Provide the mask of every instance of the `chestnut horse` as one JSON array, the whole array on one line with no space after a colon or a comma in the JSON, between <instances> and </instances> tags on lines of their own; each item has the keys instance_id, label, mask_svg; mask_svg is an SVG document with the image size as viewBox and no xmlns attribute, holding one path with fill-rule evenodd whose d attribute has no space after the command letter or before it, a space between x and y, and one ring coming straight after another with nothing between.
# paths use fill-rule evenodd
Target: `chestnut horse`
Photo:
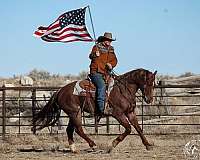
<instances>
[{"instance_id":1,"label":"chestnut horse","mask_svg":"<svg viewBox=\"0 0 200 160\"><path fill-rule=\"evenodd\" d=\"M111 116L115 118L125 129L124 133L123 133L113 140L112 144L109 149L109 152L118 145L127 135L131 133L131 125L133 125L136 130L141 138L142 142L147 150L152 149L152 143L151 145L143 134L140 126L139 126L135 111L136 105L136 92L140 89L143 96L142 96L146 103L151 103L153 100L153 92L154 88L156 71L153 73L147 70L143 69L137 69L115 77L115 82L112 90L108 99L108 103L112 110ZM31 129L39 130L49 126L54 125L59 118L61 109L69 116L69 120L68 125L66 130L68 138L69 145L72 152L76 152L74 141L73 137L74 131L87 142L92 149L94 149L97 147L94 141L89 138L84 132L82 126L82 111L90 112L94 112L95 105L93 97L90 100L93 107L93 111L89 106L84 104L85 97L81 97L73 94L74 87L76 83L76 81L63 87L59 90L51 97L49 101L33 118L33 123L35 126Z\"/></svg>"}]
</instances>

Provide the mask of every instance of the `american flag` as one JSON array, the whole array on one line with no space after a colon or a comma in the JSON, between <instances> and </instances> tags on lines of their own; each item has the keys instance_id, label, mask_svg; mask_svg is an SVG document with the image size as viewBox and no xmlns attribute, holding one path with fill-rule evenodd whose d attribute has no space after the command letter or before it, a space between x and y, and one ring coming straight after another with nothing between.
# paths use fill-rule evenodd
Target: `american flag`
<instances>
[{"instance_id":1,"label":"american flag","mask_svg":"<svg viewBox=\"0 0 200 160\"><path fill-rule=\"evenodd\" d=\"M82 8L70 11L65 13L58 17L58 19L53 23L47 27L40 26L37 31L34 32L34 36L39 37L43 40L49 42L63 42L82 41L93 41L92 37L90 35L87 30L85 22L85 16L86 8L88 7L83 7L85 8Z\"/></svg>"}]
</instances>

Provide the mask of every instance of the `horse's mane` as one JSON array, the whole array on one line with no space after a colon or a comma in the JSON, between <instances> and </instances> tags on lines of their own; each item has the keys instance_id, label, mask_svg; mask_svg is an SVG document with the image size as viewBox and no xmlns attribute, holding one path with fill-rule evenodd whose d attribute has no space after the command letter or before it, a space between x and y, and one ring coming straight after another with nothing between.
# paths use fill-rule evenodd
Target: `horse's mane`
<instances>
[{"instance_id":1,"label":"horse's mane","mask_svg":"<svg viewBox=\"0 0 200 160\"><path fill-rule=\"evenodd\" d=\"M148 73L149 71L145 69L141 68L137 69L136 69L125 73L116 77L117 80L129 80L132 79L130 80L136 79L140 79L141 76Z\"/></svg>"}]
</instances>

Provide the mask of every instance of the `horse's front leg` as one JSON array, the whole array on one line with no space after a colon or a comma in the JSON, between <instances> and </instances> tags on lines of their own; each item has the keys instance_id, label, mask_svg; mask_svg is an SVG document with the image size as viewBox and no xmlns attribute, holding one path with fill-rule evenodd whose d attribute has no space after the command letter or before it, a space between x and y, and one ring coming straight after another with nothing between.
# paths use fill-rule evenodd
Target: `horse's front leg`
<instances>
[{"instance_id":1,"label":"horse's front leg","mask_svg":"<svg viewBox=\"0 0 200 160\"><path fill-rule=\"evenodd\" d=\"M149 150L153 149L153 144L150 144L144 135L140 126L139 126L137 118L135 113L134 112L130 112L127 116L130 122L134 127L138 133L141 138L143 143L145 146L147 150Z\"/></svg>"},{"instance_id":2,"label":"horse's front leg","mask_svg":"<svg viewBox=\"0 0 200 160\"><path fill-rule=\"evenodd\" d=\"M126 136L131 133L131 127L129 123L125 114L121 114L123 115L113 115L113 117L115 117L121 125L125 128L125 132L120 135L113 141L111 146L110 146L108 151L109 153L122 141L123 141Z\"/></svg>"}]
</instances>

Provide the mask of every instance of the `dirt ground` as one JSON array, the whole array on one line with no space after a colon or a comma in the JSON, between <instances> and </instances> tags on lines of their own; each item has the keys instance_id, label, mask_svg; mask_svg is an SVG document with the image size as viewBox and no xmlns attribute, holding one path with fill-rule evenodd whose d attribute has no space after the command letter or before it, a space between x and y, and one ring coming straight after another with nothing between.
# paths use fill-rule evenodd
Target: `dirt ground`
<instances>
[{"instance_id":1,"label":"dirt ground","mask_svg":"<svg viewBox=\"0 0 200 160\"><path fill-rule=\"evenodd\" d=\"M113 153L107 153L108 146L116 136L89 136L95 141L98 146L97 150L92 152L89 148L86 142L81 139L75 134L76 147L80 152L76 154L70 153L66 139L68 138L62 134L60 135L23 135L13 135L6 138L6 142L1 140L0 149L0 160L38 160L36 159L44 160L50 159L57 160L71 160L69 159L78 160L113 160L111 159L118 160L155 160L182 160L186 159L184 155L183 151L185 144L192 140L199 138L197 135L161 135L157 136L153 135L146 135L149 141L154 143L154 147L152 151L147 151L144 146L143 146L139 137L135 135L130 135L111 152ZM32 150L25 151L21 149L27 149L34 148L39 150Z\"/></svg>"}]
</instances>

